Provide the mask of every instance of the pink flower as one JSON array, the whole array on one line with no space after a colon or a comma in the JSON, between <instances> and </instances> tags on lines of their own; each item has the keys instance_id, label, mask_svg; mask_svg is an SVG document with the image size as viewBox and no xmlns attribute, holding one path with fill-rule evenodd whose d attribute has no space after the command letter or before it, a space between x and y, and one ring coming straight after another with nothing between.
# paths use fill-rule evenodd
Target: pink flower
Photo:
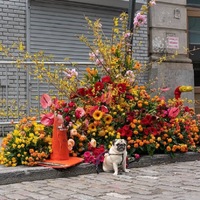
<instances>
[{"instance_id":1,"label":"pink flower","mask_svg":"<svg viewBox=\"0 0 200 200\"><path fill-rule=\"evenodd\" d=\"M89 53L89 59L93 61L94 61L95 57L96 57L95 53L91 52L93 53Z\"/></svg>"},{"instance_id":2,"label":"pink flower","mask_svg":"<svg viewBox=\"0 0 200 200\"><path fill-rule=\"evenodd\" d=\"M156 5L156 0L151 0L149 3L150 6Z\"/></svg>"},{"instance_id":3,"label":"pink flower","mask_svg":"<svg viewBox=\"0 0 200 200\"><path fill-rule=\"evenodd\" d=\"M103 59L96 59L96 65L101 66L103 65L104 61Z\"/></svg>"},{"instance_id":4,"label":"pink flower","mask_svg":"<svg viewBox=\"0 0 200 200\"><path fill-rule=\"evenodd\" d=\"M134 28L140 27L141 25L145 24L147 20L146 19L146 15L142 15L139 11L139 13L137 13L136 17L134 19Z\"/></svg>"},{"instance_id":5,"label":"pink flower","mask_svg":"<svg viewBox=\"0 0 200 200\"><path fill-rule=\"evenodd\" d=\"M139 154L134 154L135 159L137 160L141 157L140 156Z\"/></svg>"},{"instance_id":6,"label":"pink flower","mask_svg":"<svg viewBox=\"0 0 200 200\"><path fill-rule=\"evenodd\" d=\"M70 69L72 70L67 69L63 72L67 78L77 77L78 75L78 71L77 73L76 69Z\"/></svg>"},{"instance_id":7,"label":"pink flower","mask_svg":"<svg viewBox=\"0 0 200 200\"><path fill-rule=\"evenodd\" d=\"M166 92L170 90L170 88L168 87L164 87L160 89L162 92Z\"/></svg>"},{"instance_id":8,"label":"pink flower","mask_svg":"<svg viewBox=\"0 0 200 200\"><path fill-rule=\"evenodd\" d=\"M84 155L84 160L86 163L90 163L90 161L91 153L89 151L85 151L87 152L84 152L83 157Z\"/></svg>"},{"instance_id":9,"label":"pink flower","mask_svg":"<svg viewBox=\"0 0 200 200\"><path fill-rule=\"evenodd\" d=\"M41 116L41 123L46 126L50 126L53 125L54 121L54 114L52 113L48 113Z\"/></svg>"},{"instance_id":10,"label":"pink flower","mask_svg":"<svg viewBox=\"0 0 200 200\"><path fill-rule=\"evenodd\" d=\"M82 107L78 107L77 109L76 107L75 114L76 118L79 119L84 116L86 112L85 111Z\"/></svg>"},{"instance_id":11,"label":"pink flower","mask_svg":"<svg viewBox=\"0 0 200 200\"><path fill-rule=\"evenodd\" d=\"M168 109L168 115L170 118L174 118L177 117L180 111L179 108L175 107L171 107L173 108Z\"/></svg>"},{"instance_id":12,"label":"pink flower","mask_svg":"<svg viewBox=\"0 0 200 200\"><path fill-rule=\"evenodd\" d=\"M42 108L46 109L46 108L51 106L52 105L52 101L50 96L47 94L43 94L40 99L40 101Z\"/></svg>"},{"instance_id":13,"label":"pink flower","mask_svg":"<svg viewBox=\"0 0 200 200\"><path fill-rule=\"evenodd\" d=\"M133 71L129 70L125 72L127 73L125 74L128 78L128 79L132 84L135 80L135 75Z\"/></svg>"},{"instance_id":14,"label":"pink flower","mask_svg":"<svg viewBox=\"0 0 200 200\"><path fill-rule=\"evenodd\" d=\"M129 32L125 33L124 32L124 37L127 38L129 38L131 35L131 33Z\"/></svg>"}]
</instances>

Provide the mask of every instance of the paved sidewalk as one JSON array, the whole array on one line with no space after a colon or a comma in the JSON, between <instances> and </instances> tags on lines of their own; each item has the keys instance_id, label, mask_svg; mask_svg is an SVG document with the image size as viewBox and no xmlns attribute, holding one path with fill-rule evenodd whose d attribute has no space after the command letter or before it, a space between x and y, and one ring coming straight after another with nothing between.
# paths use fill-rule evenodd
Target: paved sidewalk
<instances>
[{"instance_id":1,"label":"paved sidewalk","mask_svg":"<svg viewBox=\"0 0 200 200\"><path fill-rule=\"evenodd\" d=\"M41 181L25 182L0 186L0 200L63 200L119 200L123 199L146 200L200 200L200 161L192 161L190 162L180 162L162 165L157 165L146 167L136 168L132 168L130 173L123 173L117 176L113 176L112 173L100 173L99 175L95 174L81 175L75 177L40 180Z\"/></svg>"}]
</instances>

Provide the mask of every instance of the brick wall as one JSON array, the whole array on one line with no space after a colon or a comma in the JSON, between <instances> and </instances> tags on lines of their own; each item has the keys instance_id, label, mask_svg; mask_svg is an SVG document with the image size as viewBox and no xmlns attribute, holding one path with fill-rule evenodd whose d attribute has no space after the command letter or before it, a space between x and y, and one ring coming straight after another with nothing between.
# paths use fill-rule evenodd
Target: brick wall
<instances>
[{"instance_id":1,"label":"brick wall","mask_svg":"<svg viewBox=\"0 0 200 200\"><path fill-rule=\"evenodd\" d=\"M26 37L26 0L0 0L0 41L4 46L9 47L14 43L18 42L20 39L24 43L26 43L25 39ZM4 115L12 111L16 110L19 104L23 104L26 100L26 73L23 69L18 69L13 65L5 64L1 64L0 67L0 113L2 110ZM3 135L3 132L8 132L11 128L8 126L2 126L2 128L0 124L0 135ZM9 121L9 118L0 116L0 122ZM0 61L2 62L10 59L0 55ZM10 51L15 55L18 54L14 51ZM4 101L4 103L1 102Z\"/></svg>"},{"instance_id":2,"label":"brick wall","mask_svg":"<svg viewBox=\"0 0 200 200\"><path fill-rule=\"evenodd\" d=\"M25 43L26 29L26 0L0 0L0 22L1 20L0 27L0 43L1 41L4 45L9 46L16 42L20 39Z\"/></svg>"}]
</instances>

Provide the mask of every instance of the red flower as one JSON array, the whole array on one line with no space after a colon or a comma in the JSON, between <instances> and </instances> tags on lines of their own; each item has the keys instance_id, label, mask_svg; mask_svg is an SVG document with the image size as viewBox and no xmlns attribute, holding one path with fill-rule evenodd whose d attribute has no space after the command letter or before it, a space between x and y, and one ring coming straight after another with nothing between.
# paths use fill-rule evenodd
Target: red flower
<instances>
[{"instance_id":1,"label":"red flower","mask_svg":"<svg viewBox=\"0 0 200 200\"><path fill-rule=\"evenodd\" d=\"M88 88L90 89L86 90L86 94L89 96L94 96L93 89L94 88Z\"/></svg>"},{"instance_id":2,"label":"red flower","mask_svg":"<svg viewBox=\"0 0 200 200\"><path fill-rule=\"evenodd\" d=\"M65 121L70 122L71 120L70 116L66 116L65 119Z\"/></svg>"},{"instance_id":3,"label":"red flower","mask_svg":"<svg viewBox=\"0 0 200 200\"><path fill-rule=\"evenodd\" d=\"M121 83L117 85L119 92L120 93L124 93L126 90L126 84L125 83Z\"/></svg>"},{"instance_id":4,"label":"red flower","mask_svg":"<svg viewBox=\"0 0 200 200\"><path fill-rule=\"evenodd\" d=\"M155 136L159 134L159 133L156 128L152 127L149 127L144 129L144 134L146 135L153 134Z\"/></svg>"},{"instance_id":5,"label":"red flower","mask_svg":"<svg viewBox=\"0 0 200 200\"><path fill-rule=\"evenodd\" d=\"M102 112L107 113L108 113L108 108L106 106L102 105L100 109Z\"/></svg>"},{"instance_id":6,"label":"red flower","mask_svg":"<svg viewBox=\"0 0 200 200\"><path fill-rule=\"evenodd\" d=\"M80 96L85 96L86 95L86 91L85 88L80 88L77 90L77 94Z\"/></svg>"},{"instance_id":7,"label":"red flower","mask_svg":"<svg viewBox=\"0 0 200 200\"><path fill-rule=\"evenodd\" d=\"M71 110L70 109L66 107L66 108L63 109L63 112L67 113Z\"/></svg>"},{"instance_id":8,"label":"red flower","mask_svg":"<svg viewBox=\"0 0 200 200\"><path fill-rule=\"evenodd\" d=\"M103 83L101 82L96 82L95 85L95 91L101 91L104 87Z\"/></svg>"},{"instance_id":9,"label":"red flower","mask_svg":"<svg viewBox=\"0 0 200 200\"><path fill-rule=\"evenodd\" d=\"M130 130L130 126L126 125L121 128L117 130L119 131L117 132L120 132L120 136L123 137L132 137L133 133L132 134L132 130Z\"/></svg>"},{"instance_id":10,"label":"red flower","mask_svg":"<svg viewBox=\"0 0 200 200\"><path fill-rule=\"evenodd\" d=\"M134 98L134 96L127 94L126 97L126 99L133 100Z\"/></svg>"},{"instance_id":11,"label":"red flower","mask_svg":"<svg viewBox=\"0 0 200 200\"><path fill-rule=\"evenodd\" d=\"M134 121L132 120L135 119L135 114L136 116L135 112L131 112L126 115L128 115L127 118L128 121L130 122Z\"/></svg>"},{"instance_id":12,"label":"red flower","mask_svg":"<svg viewBox=\"0 0 200 200\"><path fill-rule=\"evenodd\" d=\"M112 83L111 78L110 76L105 76L103 77L102 78L102 82L105 83Z\"/></svg>"},{"instance_id":13,"label":"red flower","mask_svg":"<svg viewBox=\"0 0 200 200\"><path fill-rule=\"evenodd\" d=\"M100 154L104 152L105 150L103 145L100 146L96 148L93 148L92 151L93 151L93 155L97 158Z\"/></svg>"},{"instance_id":14,"label":"red flower","mask_svg":"<svg viewBox=\"0 0 200 200\"><path fill-rule=\"evenodd\" d=\"M73 102L69 102L68 105L70 107L74 107L75 105L75 103Z\"/></svg>"},{"instance_id":15,"label":"red flower","mask_svg":"<svg viewBox=\"0 0 200 200\"><path fill-rule=\"evenodd\" d=\"M147 114L141 121L141 124L144 125L150 125L152 122L152 116Z\"/></svg>"},{"instance_id":16,"label":"red flower","mask_svg":"<svg viewBox=\"0 0 200 200\"><path fill-rule=\"evenodd\" d=\"M190 108L187 106L184 107L185 112L190 112Z\"/></svg>"}]
</instances>

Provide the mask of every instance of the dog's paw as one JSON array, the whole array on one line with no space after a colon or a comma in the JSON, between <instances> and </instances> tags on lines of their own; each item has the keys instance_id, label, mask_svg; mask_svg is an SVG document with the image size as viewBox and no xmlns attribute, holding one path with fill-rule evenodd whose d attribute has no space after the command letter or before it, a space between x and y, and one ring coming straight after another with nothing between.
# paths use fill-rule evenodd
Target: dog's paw
<instances>
[{"instance_id":1,"label":"dog's paw","mask_svg":"<svg viewBox=\"0 0 200 200\"><path fill-rule=\"evenodd\" d=\"M115 176L117 176L119 174L115 172L115 173L112 174Z\"/></svg>"},{"instance_id":2,"label":"dog's paw","mask_svg":"<svg viewBox=\"0 0 200 200\"><path fill-rule=\"evenodd\" d=\"M129 169L125 169L124 171L125 173L129 173L131 171Z\"/></svg>"}]
</instances>

